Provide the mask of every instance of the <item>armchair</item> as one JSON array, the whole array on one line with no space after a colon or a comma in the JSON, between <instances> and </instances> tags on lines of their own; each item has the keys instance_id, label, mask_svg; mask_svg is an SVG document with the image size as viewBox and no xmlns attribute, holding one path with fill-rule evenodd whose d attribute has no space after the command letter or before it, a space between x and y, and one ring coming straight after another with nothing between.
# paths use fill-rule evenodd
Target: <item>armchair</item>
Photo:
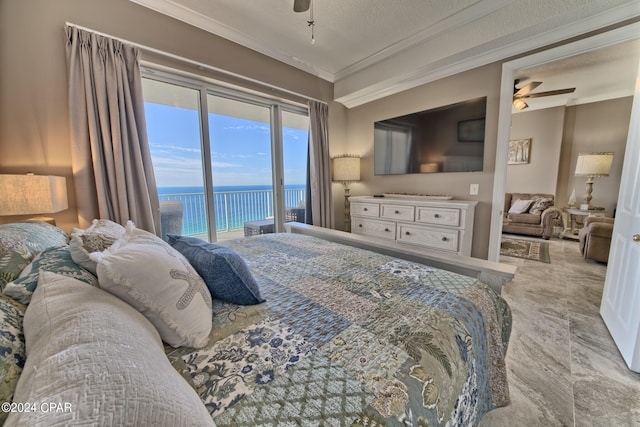
<instances>
[{"instance_id":1,"label":"armchair","mask_svg":"<svg viewBox=\"0 0 640 427\"><path fill-rule=\"evenodd\" d=\"M581 253L585 259L590 259L601 262L607 263L610 250L611 241L614 222L614 218L594 217L585 217L583 227L579 233L579 243Z\"/></svg>"}]
</instances>

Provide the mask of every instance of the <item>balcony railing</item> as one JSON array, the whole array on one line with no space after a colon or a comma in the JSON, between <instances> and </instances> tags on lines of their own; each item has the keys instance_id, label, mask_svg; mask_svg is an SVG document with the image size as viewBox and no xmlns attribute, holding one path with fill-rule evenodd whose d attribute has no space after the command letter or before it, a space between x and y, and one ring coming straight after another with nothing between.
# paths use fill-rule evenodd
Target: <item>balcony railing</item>
<instances>
[{"instance_id":1,"label":"balcony railing","mask_svg":"<svg viewBox=\"0 0 640 427\"><path fill-rule=\"evenodd\" d=\"M239 230L243 228L245 222L265 219L273 216L273 190L249 190L245 191L214 192L214 205L216 233ZM159 200L181 200L183 205L183 219L182 234L191 236L207 234L207 223L204 193L177 193L175 194L160 194ZM305 188L297 188L295 189L285 189L285 207L294 208L305 204Z\"/></svg>"}]
</instances>

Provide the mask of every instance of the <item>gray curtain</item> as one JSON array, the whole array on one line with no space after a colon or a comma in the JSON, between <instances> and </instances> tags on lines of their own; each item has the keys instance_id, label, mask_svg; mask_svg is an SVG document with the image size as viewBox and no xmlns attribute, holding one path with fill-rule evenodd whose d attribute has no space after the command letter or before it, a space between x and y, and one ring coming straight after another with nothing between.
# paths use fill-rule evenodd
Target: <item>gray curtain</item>
<instances>
[{"instance_id":1,"label":"gray curtain","mask_svg":"<svg viewBox=\"0 0 640 427\"><path fill-rule=\"evenodd\" d=\"M79 223L81 227L87 227L94 218L106 218L124 225L130 218L138 227L160 235L160 219L158 195L148 146L138 49L115 40L73 27L66 26L67 43L66 47L69 81L69 100L72 147L72 161Z\"/></svg>"},{"instance_id":2,"label":"gray curtain","mask_svg":"<svg viewBox=\"0 0 640 427\"><path fill-rule=\"evenodd\" d=\"M316 101L309 101L310 130L309 135L308 188L308 197L310 194L310 202L306 205L311 207L311 220L313 225L329 228L333 228L331 182L331 176L328 133L328 104Z\"/></svg>"}]
</instances>

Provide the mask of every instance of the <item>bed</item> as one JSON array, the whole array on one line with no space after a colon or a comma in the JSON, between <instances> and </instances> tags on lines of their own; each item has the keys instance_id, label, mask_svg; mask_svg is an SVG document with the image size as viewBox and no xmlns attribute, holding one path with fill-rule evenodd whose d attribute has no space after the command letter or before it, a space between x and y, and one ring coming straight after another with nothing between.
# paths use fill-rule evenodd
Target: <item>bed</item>
<instances>
[{"instance_id":1,"label":"bed","mask_svg":"<svg viewBox=\"0 0 640 427\"><path fill-rule=\"evenodd\" d=\"M4 294L19 276L41 274L31 302L27 307L7 296L0 297L0 315L3 325L0 360L2 403L51 402L68 405L62 413L11 413L7 425L38 424L81 425L88 422L98 425L119 424L194 425L242 426L325 425L374 426L378 425L453 426L477 425L485 413L510 402L504 361L511 329L511 313L503 298L478 279L314 237L290 233L268 234L224 242L225 247L243 258L258 286L263 303L239 306L212 298L212 327L201 348L163 344L157 331L140 313L109 292L99 276L70 260L66 234L48 225L31 223L7 234L0 229L0 244L20 245L20 262L7 261L8 250L0 250ZM43 262L44 253L54 254L62 263ZM59 303L47 302L45 296L58 292ZM63 283L66 274L73 283L47 284L51 278ZM23 315L27 342L26 365L22 321ZM39 338L50 348L41 354ZM204 415L208 422L193 421Z\"/></svg>"},{"instance_id":2,"label":"bed","mask_svg":"<svg viewBox=\"0 0 640 427\"><path fill-rule=\"evenodd\" d=\"M504 360L511 327L510 310L504 301L486 286L475 279L368 251L296 234L283 233L265 235L224 242L246 260L257 280L266 303L252 306L240 306L213 301L214 323L208 346L198 350L167 347L166 351L173 365L196 390L218 426L237 425L475 425L488 410L508 404L509 399Z\"/></svg>"}]
</instances>

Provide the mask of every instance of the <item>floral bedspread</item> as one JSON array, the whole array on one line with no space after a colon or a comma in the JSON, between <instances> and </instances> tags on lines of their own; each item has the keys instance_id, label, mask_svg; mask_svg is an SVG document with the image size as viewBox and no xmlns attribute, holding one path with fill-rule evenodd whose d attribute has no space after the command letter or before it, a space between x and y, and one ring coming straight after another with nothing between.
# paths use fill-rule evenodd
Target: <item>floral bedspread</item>
<instances>
[{"instance_id":1,"label":"floral bedspread","mask_svg":"<svg viewBox=\"0 0 640 427\"><path fill-rule=\"evenodd\" d=\"M300 235L284 233L262 235L223 243L244 257L260 285L265 303L254 306L238 306L214 301L214 322L208 345L204 349L166 348L172 363L198 392L218 426L342 425L347 426L407 425L420 426L475 426L487 411L510 403L504 361L511 329L511 313L505 301L484 284L472 278L371 252Z\"/></svg>"}]
</instances>

